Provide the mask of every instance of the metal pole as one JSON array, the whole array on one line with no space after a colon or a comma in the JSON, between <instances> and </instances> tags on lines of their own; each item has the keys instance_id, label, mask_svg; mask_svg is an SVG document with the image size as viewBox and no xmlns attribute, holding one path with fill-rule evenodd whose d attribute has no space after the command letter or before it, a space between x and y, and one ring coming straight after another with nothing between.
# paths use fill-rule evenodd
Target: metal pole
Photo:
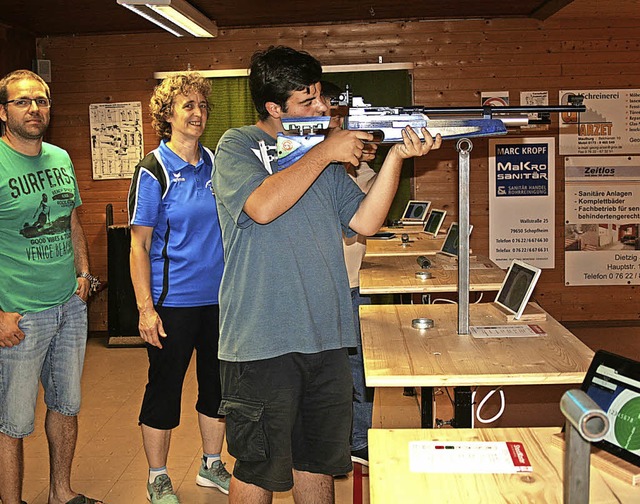
<instances>
[{"instance_id":1,"label":"metal pole","mask_svg":"<svg viewBox=\"0 0 640 504\"><path fill-rule=\"evenodd\" d=\"M458 255L458 334L469 334L469 218L469 190L470 168L470 152L473 147L471 140L464 138L458 141L456 145L456 149L459 155L459 194L458 227L459 232Z\"/></svg>"},{"instance_id":2,"label":"metal pole","mask_svg":"<svg viewBox=\"0 0 640 504\"><path fill-rule=\"evenodd\" d=\"M571 422L568 419L565 423L565 453L563 465L564 469L563 500L564 504L587 504L589 500L590 464L590 456L591 444L583 439L577 429L572 426Z\"/></svg>"},{"instance_id":3,"label":"metal pole","mask_svg":"<svg viewBox=\"0 0 640 504\"><path fill-rule=\"evenodd\" d=\"M591 442L596 442L604 439L610 427L608 417L592 399L582 390L569 390L561 397L560 408L566 419L565 426L565 447L563 481L563 504L585 504L589 503L590 477L590 460Z\"/></svg>"}]
</instances>

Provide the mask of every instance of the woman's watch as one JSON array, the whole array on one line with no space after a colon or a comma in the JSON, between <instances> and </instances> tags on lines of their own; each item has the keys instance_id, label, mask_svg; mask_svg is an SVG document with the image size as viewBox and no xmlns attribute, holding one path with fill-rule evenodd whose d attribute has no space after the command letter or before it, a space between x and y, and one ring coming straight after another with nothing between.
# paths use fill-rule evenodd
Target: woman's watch
<instances>
[{"instance_id":1,"label":"woman's watch","mask_svg":"<svg viewBox=\"0 0 640 504\"><path fill-rule=\"evenodd\" d=\"M90 281L90 292L96 292L98 288L100 285L100 280L96 277L92 275L88 272L81 272L77 274L78 279L79 278L84 278Z\"/></svg>"}]
</instances>

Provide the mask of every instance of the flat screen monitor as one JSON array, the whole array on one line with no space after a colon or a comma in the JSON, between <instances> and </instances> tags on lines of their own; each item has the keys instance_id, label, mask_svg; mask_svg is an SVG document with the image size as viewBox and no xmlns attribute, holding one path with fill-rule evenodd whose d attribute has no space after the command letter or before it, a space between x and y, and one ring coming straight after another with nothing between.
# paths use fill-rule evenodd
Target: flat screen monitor
<instances>
[{"instance_id":1,"label":"flat screen monitor","mask_svg":"<svg viewBox=\"0 0 640 504\"><path fill-rule=\"evenodd\" d=\"M640 362L599 349L595 354L581 387L584 392L603 410L609 419L610 429L602 441L592 443L597 447L633 464L640 467Z\"/></svg>"},{"instance_id":2,"label":"flat screen monitor","mask_svg":"<svg viewBox=\"0 0 640 504\"><path fill-rule=\"evenodd\" d=\"M423 232L431 236L436 237L444 221L447 212L444 210L436 209L432 209L429 214L426 221L423 230Z\"/></svg>"},{"instance_id":3,"label":"flat screen monitor","mask_svg":"<svg viewBox=\"0 0 640 504\"><path fill-rule=\"evenodd\" d=\"M519 260L513 260L504 279L501 287L495 299L495 303L506 309L509 312L514 314L516 319L520 318L527 304L532 292L541 273L541 269Z\"/></svg>"},{"instance_id":4,"label":"flat screen monitor","mask_svg":"<svg viewBox=\"0 0 640 504\"><path fill-rule=\"evenodd\" d=\"M409 200L406 206L403 214L400 220L403 225L423 224L431 205L431 201Z\"/></svg>"},{"instance_id":5,"label":"flat screen monitor","mask_svg":"<svg viewBox=\"0 0 640 504\"><path fill-rule=\"evenodd\" d=\"M453 222L449 227L444 241L439 252L447 256L456 257L458 256L459 234L458 222ZM469 233L470 235L473 228L473 225L469 225Z\"/></svg>"}]
</instances>

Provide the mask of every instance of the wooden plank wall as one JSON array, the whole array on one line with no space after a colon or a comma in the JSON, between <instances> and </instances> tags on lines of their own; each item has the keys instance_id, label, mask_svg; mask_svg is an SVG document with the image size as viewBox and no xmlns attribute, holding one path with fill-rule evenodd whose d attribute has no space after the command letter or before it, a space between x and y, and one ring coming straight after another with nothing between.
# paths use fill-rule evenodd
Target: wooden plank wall
<instances>
[{"instance_id":1,"label":"wooden plank wall","mask_svg":"<svg viewBox=\"0 0 640 504\"><path fill-rule=\"evenodd\" d=\"M36 41L34 36L21 30L15 29L0 25L0 78L13 70L24 68L30 69L32 64L32 60L36 58Z\"/></svg>"},{"instance_id":2,"label":"wooden plank wall","mask_svg":"<svg viewBox=\"0 0 640 504\"><path fill-rule=\"evenodd\" d=\"M128 181L92 181L88 113L90 103L142 101L146 110L156 71L246 68L252 52L278 43L309 51L327 65L385 62L414 62L415 103L431 106L479 105L481 91L509 90L513 104L517 104L520 90L548 90L551 104L557 103L558 90L574 88L640 88L640 33L637 14L632 16L637 0L621 0L628 12L612 9L605 13L583 8L599 6L596 0L577 0L570 7L545 22L533 20L485 20L348 24L224 30L214 40L184 40L161 34L54 37L38 40L39 57L51 59L53 76L52 91L55 102L49 140L67 149L74 161L84 202L80 215L89 240L93 272L105 280L107 273L105 205L113 204L116 224L125 224ZM562 158L558 157L556 213L556 269L544 271L534 296L555 317L563 321L605 320L636 321L640 316L640 296L638 287L564 287L563 278L564 171ZM438 152L416 163L415 196L431 199L436 207L446 208L454 217L457 209L457 156L453 142L449 142ZM470 242L475 253L488 254L488 191L487 140L477 140L472 151L471 200L471 220L475 228ZM106 329L106 296L103 292L91 304L91 330ZM145 151L155 147L157 141L147 120L144 126ZM547 133L557 135L557 124Z\"/></svg>"}]
</instances>

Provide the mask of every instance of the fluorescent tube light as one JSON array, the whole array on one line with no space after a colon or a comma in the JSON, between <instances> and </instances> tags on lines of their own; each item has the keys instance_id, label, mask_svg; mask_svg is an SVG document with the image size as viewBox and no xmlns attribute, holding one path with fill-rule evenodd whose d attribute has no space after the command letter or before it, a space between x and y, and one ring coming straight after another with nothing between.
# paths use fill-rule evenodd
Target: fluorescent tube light
<instances>
[{"instance_id":1,"label":"fluorescent tube light","mask_svg":"<svg viewBox=\"0 0 640 504\"><path fill-rule=\"evenodd\" d=\"M208 18L185 0L117 0L117 3L150 21L176 36L216 37L218 32L216 23Z\"/></svg>"}]
</instances>

